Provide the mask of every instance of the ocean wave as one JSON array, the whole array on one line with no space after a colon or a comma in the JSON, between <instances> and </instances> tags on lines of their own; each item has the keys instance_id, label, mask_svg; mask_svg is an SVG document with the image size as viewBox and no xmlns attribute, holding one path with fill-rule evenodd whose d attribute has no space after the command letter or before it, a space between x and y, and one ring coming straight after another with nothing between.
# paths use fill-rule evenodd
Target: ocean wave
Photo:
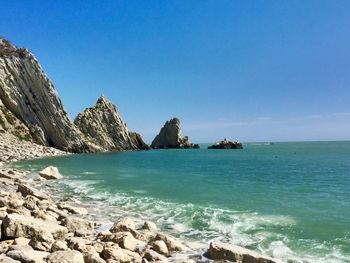
<instances>
[{"instance_id":1,"label":"ocean wave","mask_svg":"<svg viewBox=\"0 0 350 263\"><path fill-rule=\"evenodd\" d=\"M95 172L86 171L81 174L85 175L94 175L98 173Z\"/></svg>"},{"instance_id":2,"label":"ocean wave","mask_svg":"<svg viewBox=\"0 0 350 263\"><path fill-rule=\"evenodd\" d=\"M114 222L118 217L129 216L134 218L140 223L146 220L154 221L162 230L170 233L175 236L186 240L189 244L193 244L193 248L204 250L211 241L217 240L250 248L291 263L307 263L322 262L339 263L350 262L349 256L344 254L342 249L329 243L316 240L294 240L282 231L277 231L286 228L293 228L297 223L294 218L282 215L263 215L255 212L245 211L236 211L214 207L207 207L191 204L193 203L182 204L165 201L150 197L138 196L145 193L141 190L134 190L135 195L123 193L113 193L97 190L97 186L101 181L91 180L64 179L58 183L63 185L64 191L78 195L89 200L89 204L96 201L96 215L101 220L107 222ZM346 236L343 243L350 244L350 238Z\"/></svg>"}]
</instances>

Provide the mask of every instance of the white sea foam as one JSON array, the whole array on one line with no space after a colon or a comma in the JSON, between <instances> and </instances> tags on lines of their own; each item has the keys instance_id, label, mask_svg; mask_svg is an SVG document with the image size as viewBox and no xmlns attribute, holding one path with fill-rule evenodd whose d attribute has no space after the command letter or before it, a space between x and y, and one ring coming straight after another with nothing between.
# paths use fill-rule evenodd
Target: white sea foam
<instances>
[{"instance_id":1,"label":"white sea foam","mask_svg":"<svg viewBox=\"0 0 350 263\"><path fill-rule=\"evenodd\" d=\"M81 174L88 175L94 175L98 173L95 172L86 171Z\"/></svg>"},{"instance_id":2,"label":"white sea foam","mask_svg":"<svg viewBox=\"0 0 350 263\"><path fill-rule=\"evenodd\" d=\"M350 263L349 257L343 254L341 249L315 240L292 240L285 234L273 231L274 227L292 227L297 224L293 217L277 215L263 215L253 212L234 211L225 209L198 206L191 204L181 204L164 201L149 197L141 197L120 193L97 192L94 186L99 182L95 180L72 180L66 179L59 182L67 186L69 191L90 199L98 204L92 206L98 208L95 215L104 222L112 222L123 216L135 217L140 225L143 220L152 220L165 231L186 240L194 248L203 251L210 241L216 240L253 248L261 252L286 261L296 263L314 263L319 262L342 263ZM136 193L144 193L141 191L135 190ZM347 236L345 242L350 242Z\"/></svg>"}]
</instances>

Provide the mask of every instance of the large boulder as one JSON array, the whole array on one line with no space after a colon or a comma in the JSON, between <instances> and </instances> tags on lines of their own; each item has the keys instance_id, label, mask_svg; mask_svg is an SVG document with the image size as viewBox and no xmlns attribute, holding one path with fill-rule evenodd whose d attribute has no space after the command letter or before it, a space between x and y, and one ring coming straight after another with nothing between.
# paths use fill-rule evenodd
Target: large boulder
<instances>
[{"instance_id":1,"label":"large boulder","mask_svg":"<svg viewBox=\"0 0 350 263\"><path fill-rule=\"evenodd\" d=\"M40 200L44 200L49 199L49 196L44 193L43 192L36 189L27 185L23 184L19 184L18 187L17 191L19 192L25 197L29 195L33 196L39 199Z\"/></svg>"},{"instance_id":2,"label":"large boulder","mask_svg":"<svg viewBox=\"0 0 350 263\"><path fill-rule=\"evenodd\" d=\"M6 256L7 256L15 260L17 260L23 263L42 263L44 262L44 258L48 256L49 254L48 252L38 251L34 250L31 246L27 245L22 246L18 245L12 245L14 246L10 246L6 254Z\"/></svg>"},{"instance_id":3,"label":"large boulder","mask_svg":"<svg viewBox=\"0 0 350 263\"><path fill-rule=\"evenodd\" d=\"M94 223L90 221L81 218L71 217L67 217L65 220L64 224L67 228L69 232L73 232L75 235L80 236L92 235L94 228Z\"/></svg>"},{"instance_id":4,"label":"large boulder","mask_svg":"<svg viewBox=\"0 0 350 263\"><path fill-rule=\"evenodd\" d=\"M143 250L143 249L146 245L146 243L137 239L129 232L120 232L113 234L110 239L112 242L117 243L120 247L128 250L137 252Z\"/></svg>"},{"instance_id":5,"label":"large boulder","mask_svg":"<svg viewBox=\"0 0 350 263\"><path fill-rule=\"evenodd\" d=\"M234 262L251 263L284 263L280 260L271 258L267 256L264 256L254 251L241 247L235 245L231 245L219 242L212 242L209 247L208 254L209 258L215 260L226 260Z\"/></svg>"},{"instance_id":6,"label":"large boulder","mask_svg":"<svg viewBox=\"0 0 350 263\"><path fill-rule=\"evenodd\" d=\"M54 252L47 258L47 262L50 263L84 263L84 258L82 254L82 253L79 252L74 250L71 250L67 251L58 251Z\"/></svg>"},{"instance_id":7,"label":"large boulder","mask_svg":"<svg viewBox=\"0 0 350 263\"><path fill-rule=\"evenodd\" d=\"M84 262L87 263L105 263L106 261L102 259L98 253L96 252L87 252L83 254L84 258Z\"/></svg>"},{"instance_id":8,"label":"large boulder","mask_svg":"<svg viewBox=\"0 0 350 263\"><path fill-rule=\"evenodd\" d=\"M168 251L187 251L188 249L188 247L183 244L178 240L170 236L160 233L158 233L153 240L154 241L160 240L165 242L164 243L166 244Z\"/></svg>"},{"instance_id":9,"label":"large boulder","mask_svg":"<svg viewBox=\"0 0 350 263\"><path fill-rule=\"evenodd\" d=\"M195 144L190 143L188 136L183 137L181 128L180 121L179 119L175 117L165 123L163 127L161 129L159 133L154 139L151 144L151 148L157 149L176 148L197 148L198 145L193 145Z\"/></svg>"},{"instance_id":10,"label":"large boulder","mask_svg":"<svg viewBox=\"0 0 350 263\"><path fill-rule=\"evenodd\" d=\"M0 254L0 263L21 263L20 261L16 260L13 259L3 254Z\"/></svg>"},{"instance_id":11,"label":"large boulder","mask_svg":"<svg viewBox=\"0 0 350 263\"><path fill-rule=\"evenodd\" d=\"M96 103L94 107L85 109L84 112L78 114L74 122L81 132L87 136L91 137L94 143L100 146L106 151L117 150L138 150L149 149L149 146L145 143L140 135L136 133L129 132L126 124L122 119L118 111L117 107L104 96L101 96Z\"/></svg>"},{"instance_id":12,"label":"large boulder","mask_svg":"<svg viewBox=\"0 0 350 263\"><path fill-rule=\"evenodd\" d=\"M58 208L66 210L71 213L74 214L83 215L87 215L88 213L88 212L85 208L81 207L75 207L65 203L59 203L58 206Z\"/></svg>"},{"instance_id":13,"label":"large boulder","mask_svg":"<svg viewBox=\"0 0 350 263\"><path fill-rule=\"evenodd\" d=\"M166 243L162 240L157 240L153 242L152 241L151 245L154 251L156 251L158 253L165 255L167 255L169 251L168 250Z\"/></svg>"},{"instance_id":14,"label":"large boulder","mask_svg":"<svg viewBox=\"0 0 350 263\"><path fill-rule=\"evenodd\" d=\"M142 227L142 229L147 230L151 232L155 232L157 231L157 227L155 223L154 225L154 223L149 221L145 221Z\"/></svg>"},{"instance_id":15,"label":"large boulder","mask_svg":"<svg viewBox=\"0 0 350 263\"><path fill-rule=\"evenodd\" d=\"M103 259L108 260L106 261L113 260L122 263L137 262L141 262L141 258L139 254L125 249L120 248L118 245L111 245L113 246L108 246L103 249L102 254Z\"/></svg>"},{"instance_id":16,"label":"large boulder","mask_svg":"<svg viewBox=\"0 0 350 263\"><path fill-rule=\"evenodd\" d=\"M60 173L57 167L51 166L49 166L47 167L41 171L39 173L40 176L48 180L52 180L59 179L63 178L63 177Z\"/></svg>"},{"instance_id":17,"label":"large boulder","mask_svg":"<svg viewBox=\"0 0 350 263\"><path fill-rule=\"evenodd\" d=\"M147 249L142 257L148 261L153 262L168 262L168 259L164 256L151 249Z\"/></svg>"},{"instance_id":18,"label":"large boulder","mask_svg":"<svg viewBox=\"0 0 350 263\"><path fill-rule=\"evenodd\" d=\"M58 240L54 242L51 247L51 252L60 251L64 251L68 249L68 247L65 241Z\"/></svg>"},{"instance_id":19,"label":"large boulder","mask_svg":"<svg viewBox=\"0 0 350 263\"><path fill-rule=\"evenodd\" d=\"M114 233L119 232L127 231L128 232L132 232L136 230L135 224L133 220L130 218L123 218L121 219L115 223L113 225L110 229L110 232Z\"/></svg>"},{"instance_id":20,"label":"large boulder","mask_svg":"<svg viewBox=\"0 0 350 263\"><path fill-rule=\"evenodd\" d=\"M45 221L31 217L17 214L7 214L2 222L2 226L4 237L10 238L25 237L30 239L39 237L44 240L62 239L66 238L68 232L67 228L62 226L55 222Z\"/></svg>"}]
</instances>

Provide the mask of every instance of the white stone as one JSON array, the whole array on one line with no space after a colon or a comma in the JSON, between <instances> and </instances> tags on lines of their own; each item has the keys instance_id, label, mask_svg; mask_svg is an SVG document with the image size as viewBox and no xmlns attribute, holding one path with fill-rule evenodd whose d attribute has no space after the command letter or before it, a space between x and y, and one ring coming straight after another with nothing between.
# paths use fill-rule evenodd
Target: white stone
<instances>
[{"instance_id":1,"label":"white stone","mask_svg":"<svg viewBox=\"0 0 350 263\"><path fill-rule=\"evenodd\" d=\"M255 263L284 263L280 260L276 259L266 256L264 256L254 251L241 247L234 245L227 244L219 242L211 242L208 252L209 257L214 260L226 260L234 262Z\"/></svg>"},{"instance_id":2,"label":"white stone","mask_svg":"<svg viewBox=\"0 0 350 263\"><path fill-rule=\"evenodd\" d=\"M82 254L80 252L73 250L69 250L71 251L57 251L52 253L48 258L48 263L84 263L84 259Z\"/></svg>"},{"instance_id":3,"label":"white stone","mask_svg":"<svg viewBox=\"0 0 350 263\"><path fill-rule=\"evenodd\" d=\"M40 176L48 180L62 179L63 177L60 173L57 167L51 166L49 166L47 167L41 171L39 173Z\"/></svg>"}]
</instances>

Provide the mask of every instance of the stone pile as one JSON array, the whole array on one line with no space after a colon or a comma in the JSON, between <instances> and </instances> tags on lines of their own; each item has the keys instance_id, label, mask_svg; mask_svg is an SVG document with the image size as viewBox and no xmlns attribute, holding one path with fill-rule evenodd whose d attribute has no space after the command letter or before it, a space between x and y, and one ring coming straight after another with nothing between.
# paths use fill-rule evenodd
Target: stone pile
<instances>
[{"instance_id":1,"label":"stone pile","mask_svg":"<svg viewBox=\"0 0 350 263\"><path fill-rule=\"evenodd\" d=\"M97 224L85 218L88 212L85 208L73 206L63 202L56 202L47 194L29 185L30 180L24 171L10 168L0 168L0 224L1 228L0 245L0 262L49 262L53 263L66 262L84 262L88 263L111 262L138 262L159 261L166 262L173 252L182 252L188 250L186 245L174 238L161 233L153 223L147 221L141 226L137 227L131 218L122 218L116 221L110 229L106 231L98 232L96 228ZM47 179L52 180L52 175L60 174L57 168L51 166L40 172L40 180L47 180L42 175L51 174Z\"/></svg>"}]
</instances>

